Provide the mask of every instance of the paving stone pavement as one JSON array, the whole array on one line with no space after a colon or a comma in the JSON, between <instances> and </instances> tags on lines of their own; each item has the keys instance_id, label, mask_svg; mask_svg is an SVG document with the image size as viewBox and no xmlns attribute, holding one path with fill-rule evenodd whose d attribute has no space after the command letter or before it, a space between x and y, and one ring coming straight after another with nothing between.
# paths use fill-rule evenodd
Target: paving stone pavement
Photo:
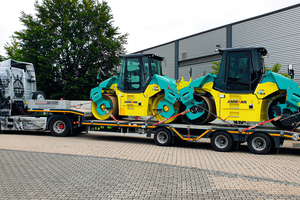
<instances>
[{"instance_id":1,"label":"paving stone pavement","mask_svg":"<svg viewBox=\"0 0 300 200\"><path fill-rule=\"evenodd\" d=\"M224 153L214 151L208 143L182 143L169 147L156 146L152 139L142 138L101 136L94 134L84 134L71 137L60 138L41 133L21 134L0 134L0 199L300 199L300 168L299 149L283 148L278 154L264 155L255 155L250 153L244 145L236 151Z\"/></svg>"}]
</instances>

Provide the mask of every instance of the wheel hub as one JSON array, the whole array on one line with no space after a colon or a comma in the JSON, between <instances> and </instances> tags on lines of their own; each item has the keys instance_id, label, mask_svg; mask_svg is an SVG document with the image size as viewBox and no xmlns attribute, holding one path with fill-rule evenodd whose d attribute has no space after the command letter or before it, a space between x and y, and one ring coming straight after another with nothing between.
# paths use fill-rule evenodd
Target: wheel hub
<instances>
[{"instance_id":1,"label":"wheel hub","mask_svg":"<svg viewBox=\"0 0 300 200\"><path fill-rule=\"evenodd\" d=\"M106 108L105 103L104 105L103 103L100 107L102 110L103 112Z\"/></svg>"},{"instance_id":2,"label":"wheel hub","mask_svg":"<svg viewBox=\"0 0 300 200\"><path fill-rule=\"evenodd\" d=\"M64 129L64 125L62 124L60 124L59 127L59 129Z\"/></svg>"},{"instance_id":3,"label":"wheel hub","mask_svg":"<svg viewBox=\"0 0 300 200\"><path fill-rule=\"evenodd\" d=\"M197 113L198 109L197 106L193 106L190 108L190 112L194 114Z\"/></svg>"},{"instance_id":4,"label":"wheel hub","mask_svg":"<svg viewBox=\"0 0 300 200\"><path fill-rule=\"evenodd\" d=\"M218 148L224 148L228 145L228 141L226 137L222 135L218 135L220 136L217 136L215 140L217 141L215 143Z\"/></svg>"},{"instance_id":5,"label":"wheel hub","mask_svg":"<svg viewBox=\"0 0 300 200\"><path fill-rule=\"evenodd\" d=\"M170 111L170 107L166 105L164 105L163 108L164 112L166 112Z\"/></svg>"},{"instance_id":6,"label":"wheel hub","mask_svg":"<svg viewBox=\"0 0 300 200\"><path fill-rule=\"evenodd\" d=\"M162 133L159 133L157 138L160 143L166 143L168 138L168 137L164 132L160 132Z\"/></svg>"},{"instance_id":7,"label":"wheel hub","mask_svg":"<svg viewBox=\"0 0 300 200\"><path fill-rule=\"evenodd\" d=\"M254 139L252 143L253 148L258 151L260 151L266 148L266 143L264 139L260 137L258 137Z\"/></svg>"},{"instance_id":8,"label":"wheel hub","mask_svg":"<svg viewBox=\"0 0 300 200\"><path fill-rule=\"evenodd\" d=\"M53 128L56 133L63 133L65 130L66 129L65 124L62 120L59 120L55 122L53 126Z\"/></svg>"}]
</instances>

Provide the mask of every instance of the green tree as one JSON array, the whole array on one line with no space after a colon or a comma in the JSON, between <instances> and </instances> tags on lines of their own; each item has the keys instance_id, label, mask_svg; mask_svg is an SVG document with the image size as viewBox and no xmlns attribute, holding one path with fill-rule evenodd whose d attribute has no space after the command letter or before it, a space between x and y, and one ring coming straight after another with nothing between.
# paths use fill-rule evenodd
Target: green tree
<instances>
[{"instance_id":1,"label":"green tree","mask_svg":"<svg viewBox=\"0 0 300 200\"><path fill-rule=\"evenodd\" d=\"M16 38L15 39L12 35L12 40L11 44L7 43L6 43L4 47L6 51L6 54L9 55L9 58L19 61L23 61L22 51L21 50Z\"/></svg>"},{"instance_id":2,"label":"green tree","mask_svg":"<svg viewBox=\"0 0 300 200\"><path fill-rule=\"evenodd\" d=\"M281 68L281 64L277 63L276 63L272 66L272 70L271 68L272 72L278 73L279 72Z\"/></svg>"},{"instance_id":3,"label":"green tree","mask_svg":"<svg viewBox=\"0 0 300 200\"><path fill-rule=\"evenodd\" d=\"M282 66L280 63L275 63L272 67L271 69L265 66L265 71L267 71L265 72L270 71L281 74L281 75L286 77L290 79L292 78L286 73L281 73L280 70Z\"/></svg>"},{"instance_id":4,"label":"green tree","mask_svg":"<svg viewBox=\"0 0 300 200\"><path fill-rule=\"evenodd\" d=\"M126 51L123 47L127 40L127 34L123 35L119 33L119 28L113 26L112 22L113 16L110 8L105 0L101 3L95 0L43 0L40 5L37 0L34 5L37 13L33 16L22 12L20 19L26 29L16 32L12 37L12 43L5 46L8 54L11 58L33 63L35 67L38 88L46 93L47 98L82 99L89 99L90 90L98 84L96 80L98 70L101 70L100 80L104 80L111 76L113 67L120 64L120 60L119 55Z\"/></svg>"},{"instance_id":5,"label":"green tree","mask_svg":"<svg viewBox=\"0 0 300 200\"><path fill-rule=\"evenodd\" d=\"M0 55L0 62L6 60L6 58L4 56Z\"/></svg>"},{"instance_id":6,"label":"green tree","mask_svg":"<svg viewBox=\"0 0 300 200\"><path fill-rule=\"evenodd\" d=\"M216 74L217 75L219 70L221 61L215 61L211 63L214 64L210 67L215 71L213 71L209 73Z\"/></svg>"}]
</instances>

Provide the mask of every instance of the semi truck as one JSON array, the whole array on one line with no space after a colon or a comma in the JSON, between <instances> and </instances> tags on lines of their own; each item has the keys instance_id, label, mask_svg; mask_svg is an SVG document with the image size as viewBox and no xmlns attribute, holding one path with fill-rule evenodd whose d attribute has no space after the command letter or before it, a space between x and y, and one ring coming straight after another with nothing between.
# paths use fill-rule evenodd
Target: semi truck
<instances>
[{"instance_id":1,"label":"semi truck","mask_svg":"<svg viewBox=\"0 0 300 200\"><path fill-rule=\"evenodd\" d=\"M1 94L1 113L0 120L1 133L12 131L40 131L49 130L52 135L61 137L81 132L103 134L144 137L153 137L156 144L162 146L167 146L172 144L178 139L190 142L197 142L204 138L209 138L213 149L220 151L229 151L237 147L242 143L247 143L249 149L252 153L261 154L266 154L279 148L286 139L298 141L300 132L284 130L274 127L259 127L267 122L273 121L273 119L251 125L237 124L218 117L214 112L212 116L205 115L206 124L183 123L174 119L192 112L192 114L199 113L211 112L207 106L203 106L208 101L212 103L212 99L199 102L200 108L194 108L187 103L190 108L183 111L179 109L180 105L178 101L183 96L179 92L193 82L174 83L172 79L157 74L159 67L158 61L162 60L159 56L147 55L149 71L147 84L141 89L143 83L140 79L134 80L132 76L136 76L134 69L138 65L134 65L133 70L128 70L133 73L129 76L125 71L123 77L136 89L127 89L133 94L124 93L117 84L116 78L105 82L103 87L92 90L92 100L83 101L67 100L48 100L42 91L36 91L36 84L33 64L11 60L0 62ZM145 115L134 117L132 113L128 117L124 114L122 119L118 119L118 109L112 107L117 97L111 98L117 90L121 91L116 96L123 96L124 104L129 111L124 110L124 113L129 112L132 108L141 106L146 102L150 102L155 106L144 110ZM139 96L144 95L147 101L126 100L125 98L133 97L138 90ZM142 60L144 55L138 55L138 62ZM137 56L123 56L131 59ZM215 117L219 119L212 121Z\"/></svg>"}]
</instances>

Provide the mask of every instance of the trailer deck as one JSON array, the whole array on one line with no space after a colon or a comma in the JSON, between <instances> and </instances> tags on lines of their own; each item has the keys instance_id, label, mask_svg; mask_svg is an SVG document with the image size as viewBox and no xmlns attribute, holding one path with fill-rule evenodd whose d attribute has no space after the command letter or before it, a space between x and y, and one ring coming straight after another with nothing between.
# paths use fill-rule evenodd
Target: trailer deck
<instances>
[{"instance_id":1,"label":"trailer deck","mask_svg":"<svg viewBox=\"0 0 300 200\"><path fill-rule=\"evenodd\" d=\"M228 151L242 143L246 142L250 143L254 146L258 146L251 152L258 153L262 152L267 153L273 148L278 149L283 144L284 140L290 140L299 141L300 132L295 132L280 130L274 127L266 126L259 127L245 131L242 131L250 125L239 125L235 127L230 127L223 123L216 120L215 122L208 125L188 125L183 123L169 124L162 124L154 125L157 121L151 121L147 123L145 121L129 120L122 120L118 121L110 120L85 120L81 123L87 127L86 131L89 133L95 133L109 135L137 136L142 137L150 137L154 135L155 142L159 145L166 146L172 143L176 137L186 141L194 142L204 138L210 138L214 149L220 151ZM270 145L271 148L267 151L263 151L264 147ZM252 143L248 141L249 139L253 142Z\"/></svg>"},{"instance_id":2,"label":"trailer deck","mask_svg":"<svg viewBox=\"0 0 300 200\"><path fill-rule=\"evenodd\" d=\"M37 130L49 130L55 136L65 136L70 133L72 134L84 130L88 133L94 133L106 135L116 135L142 137L153 137L156 144L163 146L171 145L177 138L189 142L195 142L199 141L203 138L209 138L214 149L220 151L229 151L234 148L236 148L242 143L247 142L250 151L254 153L263 154L269 153L273 148L278 150L285 140L290 140L299 141L300 131L292 132L278 129L273 126L264 125L256 127L249 124L237 124L234 126L230 126L222 121L216 120L206 125L191 125L183 123L158 124L156 120L140 120L129 118L125 118L121 120L94 120L90 109L90 101L49 100L30 100L28 104L28 111L33 115L11 116L1 116L0 120L1 124L1 131L12 130L33 130L35 126Z\"/></svg>"}]
</instances>

